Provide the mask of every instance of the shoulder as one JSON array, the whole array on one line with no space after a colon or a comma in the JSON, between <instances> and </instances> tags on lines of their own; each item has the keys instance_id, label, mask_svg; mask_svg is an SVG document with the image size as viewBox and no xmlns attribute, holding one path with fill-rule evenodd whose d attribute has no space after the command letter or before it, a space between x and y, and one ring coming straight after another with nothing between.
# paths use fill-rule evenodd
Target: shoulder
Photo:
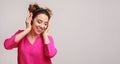
<instances>
[{"instance_id":1,"label":"shoulder","mask_svg":"<svg viewBox=\"0 0 120 64\"><path fill-rule=\"evenodd\" d=\"M23 30L18 30L18 32L21 32L25 30Z\"/></svg>"},{"instance_id":2,"label":"shoulder","mask_svg":"<svg viewBox=\"0 0 120 64\"><path fill-rule=\"evenodd\" d=\"M15 34L17 34L24 31L25 30L17 30Z\"/></svg>"},{"instance_id":3,"label":"shoulder","mask_svg":"<svg viewBox=\"0 0 120 64\"><path fill-rule=\"evenodd\" d=\"M50 35L48 35L48 37L50 40L54 40L54 37Z\"/></svg>"},{"instance_id":4,"label":"shoulder","mask_svg":"<svg viewBox=\"0 0 120 64\"><path fill-rule=\"evenodd\" d=\"M48 36L49 38L53 38L53 36L49 35Z\"/></svg>"}]
</instances>

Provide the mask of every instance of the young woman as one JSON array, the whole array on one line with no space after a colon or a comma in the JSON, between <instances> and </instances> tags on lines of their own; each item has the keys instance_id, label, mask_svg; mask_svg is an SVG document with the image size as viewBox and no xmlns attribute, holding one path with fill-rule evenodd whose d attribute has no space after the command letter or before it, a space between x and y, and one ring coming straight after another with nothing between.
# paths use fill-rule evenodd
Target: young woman
<instances>
[{"instance_id":1,"label":"young woman","mask_svg":"<svg viewBox=\"0 0 120 64\"><path fill-rule=\"evenodd\" d=\"M26 29L24 30L18 30L14 35L9 38L7 38L4 42L4 47L8 50L15 48L18 48L18 64L52 64L51 59L53 57L56 55L57 51L54 45L54 41L52 37L53 36L48 36L48 34L47 34L50 24L51 13L52 13L50 9L46 8L39 7L37 4L30 4L28 9L30 13L29 14L27 17L25 23L26 21Z\"/></svg>"}]
</instances>

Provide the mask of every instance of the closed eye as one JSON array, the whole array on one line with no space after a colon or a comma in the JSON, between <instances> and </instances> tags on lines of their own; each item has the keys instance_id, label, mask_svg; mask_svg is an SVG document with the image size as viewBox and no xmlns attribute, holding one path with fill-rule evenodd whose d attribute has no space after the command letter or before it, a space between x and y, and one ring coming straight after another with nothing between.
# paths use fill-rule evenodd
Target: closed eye
<instances>
[{"instance_id":1,"label":"closed eye","mask_svg":"<svg viewBox=\"0 0 120 64\"><path fill-rule=\"evenodd\" d=\"M43 22L40 20L38 20L38 23L41 24Z\"/></svg>"},{"instance_id":2,"label":"closed eye","mask_svg":"<svg viewBox=\"0 0 120 64\"><path fill-rule=\"evenodd\" d=\"M43 23L46 25L48 25L48 22Z\"/></svg>"}]
</instances>

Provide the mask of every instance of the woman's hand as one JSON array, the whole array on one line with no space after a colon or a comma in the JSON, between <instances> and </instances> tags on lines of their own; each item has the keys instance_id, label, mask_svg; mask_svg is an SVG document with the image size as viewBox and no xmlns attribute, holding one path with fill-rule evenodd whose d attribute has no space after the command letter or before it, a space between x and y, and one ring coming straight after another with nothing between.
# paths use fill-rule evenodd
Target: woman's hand
<instances>
[{"instance_id":1,"label":"woman's hand","mask_svg":"<svg viewBox=\"0 0 120 64\"><path fill-rule=\"evenodd\" d=\"M31 12L27 17L25 22L26 24L26 29L20 33L16 35L15 40L16 43L18 43L24 36L30 32L31 28L31 22L33 14Z\"/></svg>"},{"instance_id":2,"label":"woman's hand","mask_svg":"<svg viewBox=\"0 0 120 64\"><path fill-rule=\"evenodd\" d=\"M48 22L48 26L46 30L42 33L43 39L45 44L49 44L50 42L49 37L48 39L48 34L47 34L50 27L50 22Z\"/></svg>"},{"instance_id":3,"label":"woman's hand","mask_svg":"<svg viewBox=\"0 0 120 64\"><path fill-rule=\"evenodd\" d=\"M46 35L47 34L50 27L50 22L48 22L48 24L47 28L43 33L43 35Z\"/></svg>"},{"instance_id":4,"label":"woman's hand","mask_svg":"<svg viewBox=\"0 0 120 64\"><path fill-rule=\"evenodd\" d=\"M25 24L26 22L26 30L30 31L32 27L31 24L33 14L31 13L30 12L26 19Z\"/></svg>"}]
</instances>

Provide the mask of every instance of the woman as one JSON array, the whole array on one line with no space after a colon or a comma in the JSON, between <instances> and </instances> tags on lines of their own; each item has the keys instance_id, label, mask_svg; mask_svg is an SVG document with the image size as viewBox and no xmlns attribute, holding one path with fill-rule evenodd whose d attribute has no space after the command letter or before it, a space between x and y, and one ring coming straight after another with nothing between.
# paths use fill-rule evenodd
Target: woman
<instances>
[{"instance_id":1,"label":"woman","mask_svg":"<svg viewBox=\"0 0 120 64\"><path fill-rule=\"evenodd\" d=\"M18 48L18 64L52 64L51 59L53 57L56 55L57 51L54 45L54 42L52 36L48 36L48 34L47 33L50 25L50 21L49 21L51 17L51 10L47 8L44 8L40 7L36 4L30 4L28 9L30 13L29 12L28 18L27 16L25 23L26 21L26 29L24 30L19 30L12 36L4 41L4 47L8 50L15 48Z\"/></svg>"}]
</instances>

